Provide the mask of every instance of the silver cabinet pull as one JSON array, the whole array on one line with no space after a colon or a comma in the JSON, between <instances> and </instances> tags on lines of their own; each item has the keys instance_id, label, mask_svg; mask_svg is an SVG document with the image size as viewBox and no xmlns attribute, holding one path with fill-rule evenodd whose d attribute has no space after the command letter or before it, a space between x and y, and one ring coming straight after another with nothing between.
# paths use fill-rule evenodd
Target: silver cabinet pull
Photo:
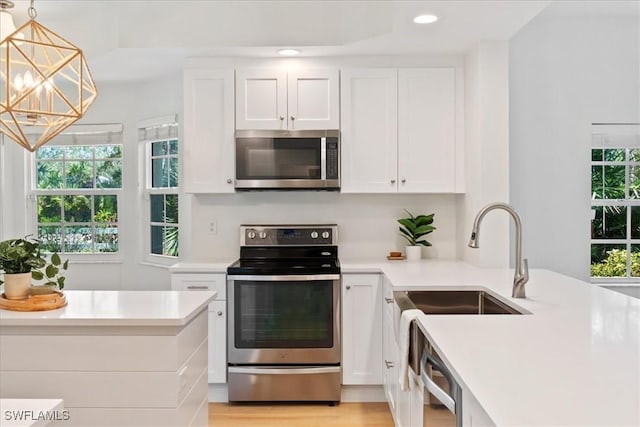
<instances>
[{"instance_id":1,"label":"silver cabinet pull","mask_svg":"<svg viewBox=\"0 0 640 427\"><path fill-rule=\"evenodd\" d=\"M223 314L223 312L222 311L218 311L217 314L218 316L222 316Z\"/></svg>"},{"instance_id":2,"label":"silver cabinet pull","mask_svg":"<svg viewBox=\"0 0 640 427\"><path fill-rule=\"evenodd\" d=\"M394 363L391 361L385 360L384 362L385 364L387 369L392 369L390 368L394 367Z\"/></svg>"},{"instance_id":3,"label":"silver cabinet pull","mask_svg":"<svg viewBox=\"0 0 640 427\"><path fill-rule=\"evenodd\" d=\"M406 183L406 179L403 178L401 181L401 183L404 183L402 184Z\"/></svg>"},{"instance_id":4,"label":"silver cabinet pull","mask_svg":"<svg viewBox=\"0 0 640 427\"><path fill-rule=\"evenodd\" d=\"M349 286L348 284L346 287L347 290L350 290L351 288L350 284Z\"/></svg>"},{"instance_id":5,"label":"silver cabinet pull","mask_svg":"<svg viewBox=\"0 0 640 427\"><path fill-rule=\"evenodd\" d=\"M194 290L208 290L209 288L208 286L204 285L191 285L187 286L187 289Z\"/></svg>"},{"instance_id":6,"label":"silver cabinet pull","mask_svg":"<svg viewBox=\"0 0 640 427\"><path fill-rule=\"evenodd\" d=\"M231 184L233 182L232 179L228 179L226 180L227 184Z\"/></svg>"},{"instance_id":7,"label":"silver cabinet pull","mask_svg":"<svg viewBox=\"0 0 640 427\"><path fill-rule=\"evenodd\" d=\"M387 304L391 304L395 301L393 300L395 299L386 297L384 298Z\"/></svg>"},{"instance_id":8,"label":"silver cabinet pull","mask_svg":"<svg viewBox=\"0 0 640 427\"><path fill-rule=\"evenodd\" d=\"M283 121L285 117L284 116L280 116L280 120Z\"/></svg>"},{"instance_id":9,"label":"silver cabinet pull","mask_svg":"<svg viewBox=\"0 0 640 427\"><path fill-rule=\"evenodd\" d=\"M394 179L392 179L390 180L391 184L395 184L396 182L396 180Z\"/></svg>"},{"instance_id":10,"label":"silver cabinet pull","mask_svg":"<svg viewBox=\"0 0 640 427\"><path fill-rule=\"evenodd\" d=\"M290 120L294 121L295 119L296 118L292 115L291 117L290 115Z\"/></svg>"}]
</instances>

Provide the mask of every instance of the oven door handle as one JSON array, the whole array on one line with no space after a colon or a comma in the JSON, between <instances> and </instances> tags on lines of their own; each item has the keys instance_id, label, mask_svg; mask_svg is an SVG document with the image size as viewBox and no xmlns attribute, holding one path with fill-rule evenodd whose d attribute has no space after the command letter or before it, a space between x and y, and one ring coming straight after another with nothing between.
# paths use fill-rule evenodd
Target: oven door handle
<instances>
[{"instance_id":1,"label":"oven door handle","mask_svg":"<svg viewBox=\"0 0 640 427\"><path fill-rule=\"evenodd\" d=\"M335 373L340 373L340 367L325 367L303 368L295 367L297 368L269 368L247 367L228 367L228 373L249 374L258 375L262 374L267 375L292 374L312 374Z\"/></svg>"},{"instance_id":2,"label":"oven door handle","mask_svg":"<svg viewBox=\"0 0 640 427\"><path fill-rule=\"evenodd\" d=\"M284 282L291 281L316 281L337 280L341 279L339 274L312 274L310 275L233 275L227 276L227 280L242 281L280 281Z\"/></svg>"}]
</instances>

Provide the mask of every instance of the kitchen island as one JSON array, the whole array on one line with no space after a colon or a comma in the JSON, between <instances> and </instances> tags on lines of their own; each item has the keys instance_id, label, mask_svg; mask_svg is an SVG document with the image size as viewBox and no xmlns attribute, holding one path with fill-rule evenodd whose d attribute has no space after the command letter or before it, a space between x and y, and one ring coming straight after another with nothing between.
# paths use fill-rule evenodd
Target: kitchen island
<instances>
[{"instance_id":1,"label":"kitchen island","mask_svg":"<svg viewBox=\"0 0 640 427\"><path fill-rule=\"evenodd\" d=\"M206 426L208 422L207 387L207 345L208 303L216 296L214 292L147 291L64 291L69 305L56 310L36 312L19 312L0 310L0 398L20 398L63 399L69 418L51 425L78 426Z\"/></svg>"},{"instance_id":2,"label":"kitchen island","mask_svg":"<svg viewBox=\"0 0 640 427\"><path fill-rule=\"evenodd\" d=\"M464 425L481 425L485 422L499 426L640 426L640 300L546 270L531 270L525 299L511 298L513 269L480 269L459 261L387 262L368 263L342 260L343 273L382 273L393 290L443 289L485 289L526 314L485 316L461 315L421 315L418 319L419 326L435 347L467 395L462 408ZM478 404L478 408L464 405L468 400ZM483 412L480 422L471 418Z\"/></svg>"}]
</instances>

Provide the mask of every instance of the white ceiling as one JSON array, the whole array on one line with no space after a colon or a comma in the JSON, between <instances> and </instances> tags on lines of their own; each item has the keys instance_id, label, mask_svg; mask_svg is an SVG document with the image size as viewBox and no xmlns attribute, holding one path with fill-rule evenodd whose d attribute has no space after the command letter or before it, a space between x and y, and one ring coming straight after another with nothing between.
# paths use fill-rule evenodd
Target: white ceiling
<instances>
[{"instance_id":1,"label":"white ceiling","mask_svg":"<svg viewBox=\"0 0 640 427\"><path fill-rule=\"evenodd\" d=\"M84 50L95 80L99 82L116 81L132 81L151 78L179 70L185 58L192 56L230 56L275 57L277 48L296 47L306 56L437 54L463 54L481 40L507 40L552 2L548 0L382 1L322 0L290 1L154 0L36 0L37 20ZM16 6L11 11L18 26L27 21L28 0L15 0ZM436 24L418 26L411 21L415 15L429 12L441 18Z\"/></svg>"}]
</instances>

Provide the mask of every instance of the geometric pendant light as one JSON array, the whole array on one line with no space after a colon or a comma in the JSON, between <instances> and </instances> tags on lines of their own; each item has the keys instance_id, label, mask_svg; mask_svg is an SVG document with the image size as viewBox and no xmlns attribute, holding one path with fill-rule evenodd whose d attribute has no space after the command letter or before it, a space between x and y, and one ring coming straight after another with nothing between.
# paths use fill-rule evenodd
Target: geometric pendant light
<instances>
[{"instance_id":1,"label":"geometric pendant light","mask_svg":"<svg viewBox=\"0 0 640 427\"><path fill-rule=\"evenodd\" d=\"M32 0L29 10L30 20L0 41L0 132L32 152L56 136L66 128L81 118L97 96L97 91L84 57L82 50L35 21L36 13ZM0 0L0 5L4 13L14 5L7 0Z\"/></svg>"}]
</instances>

